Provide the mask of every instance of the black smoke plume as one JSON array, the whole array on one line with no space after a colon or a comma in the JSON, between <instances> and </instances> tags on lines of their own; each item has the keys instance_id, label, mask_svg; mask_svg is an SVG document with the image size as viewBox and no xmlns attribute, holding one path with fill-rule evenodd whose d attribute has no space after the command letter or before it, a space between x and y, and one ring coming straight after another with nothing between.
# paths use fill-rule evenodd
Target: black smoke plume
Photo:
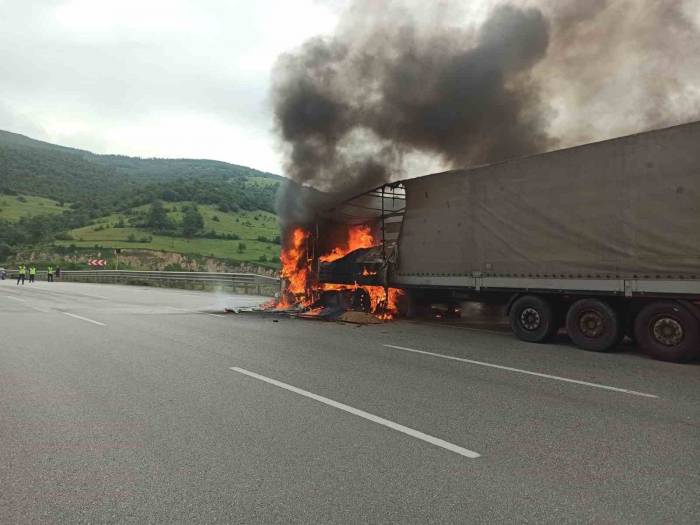
<instances>
[{"instance_id":1,"label":"black smoke plume","mask_svg":"<svg viewBox=\"0 0 700 525\"><path fill-rule=\"evenodd\" d=\"M496 3L477 28L462 9L466 2L436 2L357 0L350 3L333 37L312 39L301 48L280 58L273 76L273 99L277 128L286 156L285 172L292 182L279 195L279 212L284 222L301 222L325 201L323 192L351 195L392 179L421 174L419 166L466 167L545 151L553 148L689 120L700 115L697 75L700 70L698 27L689 8L699 0L530 0Z\"/></svg>"}]
</instances>

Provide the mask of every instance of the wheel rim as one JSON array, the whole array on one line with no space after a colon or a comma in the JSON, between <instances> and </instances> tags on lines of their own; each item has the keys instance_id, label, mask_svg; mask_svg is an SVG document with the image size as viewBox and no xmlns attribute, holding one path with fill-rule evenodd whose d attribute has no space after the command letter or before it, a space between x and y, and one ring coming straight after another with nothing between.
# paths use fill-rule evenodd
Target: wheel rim
<instances>
[{"instance_id":1,"label":"wheel rim","mask_svg":"<svg viewBox=\"0 0 700 525\"><path fill-rule=\"evenodd\" d=\"M520 316L520 321L521 325L525 330L530 331L535 331L541 326L542 322L541 315L536 309L531 307L527 307L522 310Z\"/></svg>"},{"instance_id":2,"label":"wheel rim","mask_svg":"<svg viewBox=\"0 0 700 525\"><path fill-rule=\"evenodd\" d=\"M683 341L685 334L682 324L674 318L665 316L657 318L652 324L651 329L652 335L655 340L663 346L672 347L678 346Z\"/></svg>"},{"instance_id":3,"label":"wheel rim","mask_svg":"<svg viewBox=\"0 0 700 525\"><path fill-rule=\"evenodd\" d=\"M592 338L597 338L603 335L605 331L605 323L603 318L598 311L584 311L579 317L578 326L580 331L585 337Z\"/></svg>"}]
</instances>

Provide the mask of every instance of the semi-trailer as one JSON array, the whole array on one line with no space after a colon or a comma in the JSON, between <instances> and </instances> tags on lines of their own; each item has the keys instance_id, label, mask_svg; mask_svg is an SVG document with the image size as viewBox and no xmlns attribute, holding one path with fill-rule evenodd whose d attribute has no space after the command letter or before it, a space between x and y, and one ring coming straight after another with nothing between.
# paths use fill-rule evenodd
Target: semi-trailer
<instances>
[{"instance_id":1,"label":"semi-trailer","mask_svg":"<svg viewBox=\"0 0 700 525\"><path fill-rule=\"evenodd\" d=\"M379 285L404 289L409 298L407 314L431 303L473 300L504 305L514 334L524 341L546 343L563 327L577 347L595 351L610 351L627 335L654 358L684 363L700 356L700 122L668 128L473 168L439 173L388 184L335 205L318 217L317 232L332 225L346 227L356 224L372 224L382 241L380 246L351 253L343 259L317 265L321 282Z\"/></svg>"}]
</instances>

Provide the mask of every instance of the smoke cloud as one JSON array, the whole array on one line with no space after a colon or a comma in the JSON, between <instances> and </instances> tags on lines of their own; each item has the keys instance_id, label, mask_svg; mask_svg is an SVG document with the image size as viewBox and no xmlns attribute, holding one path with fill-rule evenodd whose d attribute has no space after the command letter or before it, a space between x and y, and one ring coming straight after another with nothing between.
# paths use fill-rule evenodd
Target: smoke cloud
<instances>
[{"instance_id":1,"label":"smoke cloud","mask_svg":"<svg viewBox=\"0 0 700 525\"><path fill-rule=\"evenodd\" d=\"M535 0L492 2L484 16L465 7L465 2L445 1L436 2L356 0L349 4L333 37L312 39L300 49L280 57L273 76L273 100L277 127L286 157L286 173L292 182L279 196L282 220L299 222L322 201L318 192L302 189L308 187L337 194L352 194L398 178L422 174L434 169L472 166L700 118L700 32L692 14L697 12L698 0L668 2L660 0Z\"/></svg>"}]
</instances>

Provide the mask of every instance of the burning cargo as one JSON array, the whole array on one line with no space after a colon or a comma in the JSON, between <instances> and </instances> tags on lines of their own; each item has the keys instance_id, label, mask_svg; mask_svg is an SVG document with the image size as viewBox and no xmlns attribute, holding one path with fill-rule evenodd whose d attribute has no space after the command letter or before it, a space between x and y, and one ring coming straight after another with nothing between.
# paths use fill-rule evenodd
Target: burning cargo
<instances>
[{"instance_id":1,"label":"burning cargo","mask_svg":"<svg viewBox=\"0 0 700 525\"><path fill-rule=\"evenodd\" d=\"M454 302L477 300L507 305L513 331L522 340L544 343L564 325L574 343L588 350L607 351L616 346L625 334L633 335L639 344L658 359L687 362L700 352L700 122L670 128L465 170L453 171L385 185L321 211L310 225L294 229L282 257L283 275L289 282L286 298L310 306L325 290L353 293L353 306L388 316L397 314L403 293L405 314L433 301Z\"/></svg>"},{"instance_id":2,"label":"burning cargo","mask_svg":"<svg viewBox=\"0 0 700 525\"><path fill-rule=\"evenodd\" d=\"M279 307L285 308L296 305L314 310L326 306L372 313L381 319L391 319L398 311L397 301L402 291L388 287L386 280L387 260L383 252L383 243L372 231L372 227L367 224L350 225L328 221L318 222L312 227L296 226L289 231L281 253L282 275L285 285Z\"/></svg>"}]
</instances>

